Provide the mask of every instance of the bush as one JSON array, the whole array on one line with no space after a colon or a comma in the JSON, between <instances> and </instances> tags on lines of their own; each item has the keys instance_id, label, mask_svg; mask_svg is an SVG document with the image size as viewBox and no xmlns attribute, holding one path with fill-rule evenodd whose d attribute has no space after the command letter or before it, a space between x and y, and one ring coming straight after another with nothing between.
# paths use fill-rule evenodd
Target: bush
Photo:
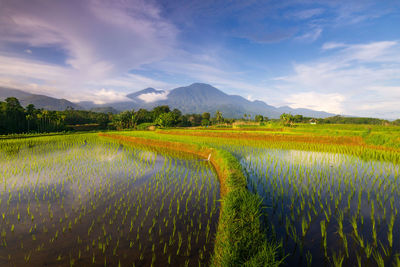
<instances>
[{"instance_id":1,"label":"bush","mask_svg":"<svg viewBox=\"0 0 400 267\"><path fill-rule=\"evenodd\" d=\"M149 127L154 126L154 123L142 123L136 126L137 130L148 130Z\"/></svg>"}]
</instances>

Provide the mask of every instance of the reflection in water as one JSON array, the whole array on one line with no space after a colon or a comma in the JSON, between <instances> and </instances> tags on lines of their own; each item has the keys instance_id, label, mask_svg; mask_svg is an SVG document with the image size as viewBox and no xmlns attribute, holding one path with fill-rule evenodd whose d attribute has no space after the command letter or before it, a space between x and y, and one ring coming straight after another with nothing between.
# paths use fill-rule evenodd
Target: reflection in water
<instances>
[{"instance_id":1,"label":"reflection in water","mask_svg":"<svg viewBox=\"0 0 400 267\"><path fill-rule=\"evenodd\" d=\"M343 266L377 266L378 262L385 262L391 265L395 261L400 250L400 244L395 241L400 239L398 211L400 202L399 172L400 166L387 162L367 161L351 156L338 154L289 150L274 150L251 148L234 150L240 158L248 177L249 187L263 198L265 209L264 222L275 231L278 239L282 240L285 250L289 255L286 261L289 266L307 266L332 265L343 260Z\"/></svg>"},{"instance_id":2,"label":"reflection in water","mask_svg":"<svg viewBox=\"0 0 400 267\"><path fill-rule=\"evenodd\" d=\"M80 142L65 144L53 143L31 146L18 146L19 151L12 153L4 149L0 150L0 230L1 234L0 255L0 266L42 266L46 265L69 266L107 265L112 266L138 266L167 265L207 264L212 250L212 239L216 229L219 206L217 200L219 196L219 187L217 179L208 164L193 158L184 159L126 147L116 144L90 140L83 140L84 145Z\"/></svg>"}]
</instances>

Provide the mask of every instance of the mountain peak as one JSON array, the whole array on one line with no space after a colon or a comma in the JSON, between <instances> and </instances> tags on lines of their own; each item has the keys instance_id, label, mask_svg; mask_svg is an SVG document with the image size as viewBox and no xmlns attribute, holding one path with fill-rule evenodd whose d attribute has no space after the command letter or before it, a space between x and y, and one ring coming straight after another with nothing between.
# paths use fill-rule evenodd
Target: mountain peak
<instances>
[{"instance_id":1,"label":"mountain peak","mask_svg":"<svg viewBox=\"0 0 400 267\"><path fill-rule=\"evenodd\" d=\"M202 83L193 83L191 85L174 89L171 91L171 95L188 95L186 96L205 98L223 97L227 96L225 93L218 89L208 84Z\"/></svg>"}]
</instances>

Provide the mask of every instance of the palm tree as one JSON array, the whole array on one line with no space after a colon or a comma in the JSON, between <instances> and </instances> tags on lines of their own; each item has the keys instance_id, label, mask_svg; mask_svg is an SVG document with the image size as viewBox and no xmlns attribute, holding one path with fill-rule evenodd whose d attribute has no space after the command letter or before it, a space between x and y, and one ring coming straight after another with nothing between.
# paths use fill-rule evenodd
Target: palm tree
<instances>
[{"instance_id":1,"label":"palm tree","mask_svg":"<svg viewBox=\"0 0 400 267\"><path fill-rule=\"evenodd\" d=\"M32 118L32 115L28 114L29 115L26 115L27 124L28 128L29 129L27 129L29 133L30 129L30 122Z\"/></svg>"},{"instance_id":2,"label":"palm tree","mask_svg":"<svg viewBox=\"0 0 400 267\"><path fill-rule=\"evenodd\" d=\"M218 110L217 110L215 114L216 120L219 124L220 123L223 121L223 117L221 112Z\"/></svg>"},{"instance_id":3,"label":"palm tree","mask_svg":"<svg viewBox=\"0 0 400 267\"><path fill-rule=\"evenodd\" d=\"M293 119L294 117L290 114L285 113L281 114L280 118L282 122L286 125L292 125L293 123Z\"/></svg>"}]
</instances>

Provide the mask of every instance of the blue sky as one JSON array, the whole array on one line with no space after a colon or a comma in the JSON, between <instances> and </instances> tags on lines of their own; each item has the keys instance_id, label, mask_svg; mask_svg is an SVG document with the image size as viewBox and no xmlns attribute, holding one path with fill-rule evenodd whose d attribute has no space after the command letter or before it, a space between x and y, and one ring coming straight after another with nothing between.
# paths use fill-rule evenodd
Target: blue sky
<instances>
[{"instance_id":1,"label":"blue sky","mask_svg":"<svg viewBox=\"0 0 400 267\"><path fill-rule=\"evenodd\" d=\"M253 0L245 1L172 1L116 0L102 1L0 0L0 85L74 100L90 100L101 103L125 100L125 94L149 87L166 90L196 82L208 83L230 94L237 94L252 100L259 99L276 106L288 105L295 108L302 107L342 114L388 118L400 118L400 2L379 0L341 1L322 0L264 1Z\"/></svg>"}]
</instances>

